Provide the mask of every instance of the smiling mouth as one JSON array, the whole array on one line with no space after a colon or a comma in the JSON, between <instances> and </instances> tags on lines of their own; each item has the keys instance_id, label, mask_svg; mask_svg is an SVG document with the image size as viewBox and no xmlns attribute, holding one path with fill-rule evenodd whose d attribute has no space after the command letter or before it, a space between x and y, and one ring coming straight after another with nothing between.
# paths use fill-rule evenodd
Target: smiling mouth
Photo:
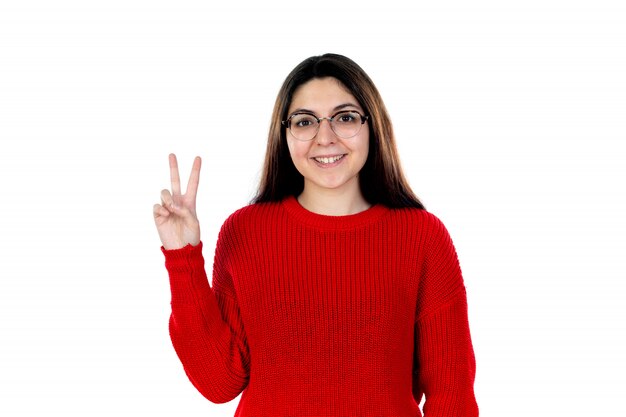
<instances>
[{"instance_id":1,"label":"smiling mouth","mask_svg":"<svg viewBox=\"0 0 626 417\"><path fill-rule=\"evenodd\" d=\"M340 160L344 157L345 157L345 154L341 154L343 155L338 155L330 157L315 157L311 159L313 159L317 162L323 164L331 164L336 162Z\"/></svg>"}]
</instances>

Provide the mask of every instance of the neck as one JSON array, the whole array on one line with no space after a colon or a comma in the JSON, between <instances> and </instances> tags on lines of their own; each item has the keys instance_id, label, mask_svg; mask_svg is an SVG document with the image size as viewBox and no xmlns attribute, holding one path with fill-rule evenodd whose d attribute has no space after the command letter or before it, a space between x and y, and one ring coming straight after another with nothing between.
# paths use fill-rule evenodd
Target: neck
<instances>
[{"instance_id":1,"label":"neck","mask_svg":"<svg viewBox=\"0 0 626 417\"><path fill-rule=\"evenodd\" d=\"M333 216L339 216L355 214L371 208L371 204L366 201L358 187L354 188L350 191L335 189L313 189L313 187L305 185L304 190L297 198L300 205L309 211L319 214Z\"/></svg>"}]
</instances>

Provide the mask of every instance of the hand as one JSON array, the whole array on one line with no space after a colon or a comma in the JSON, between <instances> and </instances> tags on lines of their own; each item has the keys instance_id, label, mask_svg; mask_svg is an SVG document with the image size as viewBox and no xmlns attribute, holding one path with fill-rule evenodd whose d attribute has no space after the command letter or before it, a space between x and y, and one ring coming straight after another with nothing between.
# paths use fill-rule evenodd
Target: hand
<instances>
[{"instance_id":1,"label":"hand","mask_svg":"<svg viewBox=\"0 0 626 417\"><path fill-rule=\"evenodd\" d=\"M170 153L169 159L172 193L167 189L161 190L161 204L153 205L153 214L158 233L163 246L167 250L178 249L190 244L194 246L198 245L200 241L200 230L196 212L196 199L201 163L201 157L195 157L187 186L186 194L181 195L179 174L176 156Z\"/></svg>"}]
</instances>

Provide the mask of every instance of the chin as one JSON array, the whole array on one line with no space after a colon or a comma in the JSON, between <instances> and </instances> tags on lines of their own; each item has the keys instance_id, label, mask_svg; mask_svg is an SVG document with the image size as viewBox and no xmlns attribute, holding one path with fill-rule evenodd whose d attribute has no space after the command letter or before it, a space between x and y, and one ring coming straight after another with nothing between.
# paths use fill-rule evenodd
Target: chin
<instances>
[{"instance_id":1,"label":"chin","mask_svg":"<svg viewBox=\"0 0 626 417\"><path fill-rule=\"evenodd\" d=\"M313 184L317 187L324 189L333 190L337 190L342 188L351 186L352 179L345 179L341 179L322 181L314 181ZM355 177L355 182L358 187L358 181Z\"/></svg>"}]
</instances>

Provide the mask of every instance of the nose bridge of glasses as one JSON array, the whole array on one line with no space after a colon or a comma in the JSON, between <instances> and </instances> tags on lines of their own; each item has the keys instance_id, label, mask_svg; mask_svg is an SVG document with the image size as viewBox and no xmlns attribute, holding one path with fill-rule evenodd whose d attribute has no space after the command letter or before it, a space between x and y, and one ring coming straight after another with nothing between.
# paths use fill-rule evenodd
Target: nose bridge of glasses
<instances>
[{"instance_id":1,"label":"nose bridge of glasses","mask_svg":"<svg viewBox=\"0 0 626 417\"><path fill-rule=\"evenodd\" d=\"M335 130L334 121L334 117L330 116L326 117L320 117L316 119L318 120L317 127L317 132L319 133L321 126L323 120L327 120L330 128L333 133L336 134Z\"/></svg>"}]
</instances>

